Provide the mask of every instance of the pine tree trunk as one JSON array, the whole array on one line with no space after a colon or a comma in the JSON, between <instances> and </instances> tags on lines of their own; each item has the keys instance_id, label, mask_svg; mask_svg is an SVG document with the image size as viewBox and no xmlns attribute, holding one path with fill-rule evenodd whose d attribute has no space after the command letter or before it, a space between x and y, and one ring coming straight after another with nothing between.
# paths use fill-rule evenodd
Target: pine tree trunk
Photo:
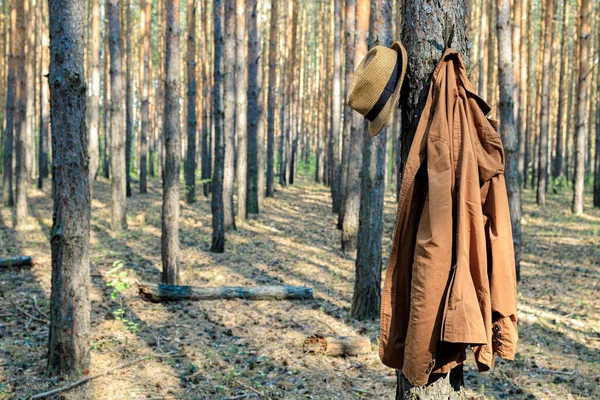
<instances>
[{"instance_id":1,"label":"pine tree trunk","mask_svg":"<svg viewBox=\"0 0 600 400\"><path fill-rule=\"evenodd\" d=\"M132 83L132 75L131 71L132 67L131 58L131 38L132 34L131 23L131 0L124 0L125 16L125 20L124 24L126 24L124 43L125 51L124 68L126 68L125 79L126 83L125 104L125 167L126 189L126 197L130 197L132 193L131 188L131 179L130 175L133 126L133 108Z\"/></svg>"},{"instance_id":2,"label":"pine tree trunk","mask_svg":"<svg viewBox=\"0 0 600 400\"><path fill-rule=\"evenodd\" d=\"M17 0L10 0L10 12L8 13L9 23L9 32L10 40L8 56L8 64L6 90L6 100L5 129L3 139L3 205L11 208L14 204L13 179L13 155L14 131L14 120L16 112L16 95L17 81L16 73L17 75L16 63L17 43L15 38L17 27L16 13L15 12Z\"/></svg>"},{"instance_id":3,"label":"pine tree trunk","mask_svg":"<svg viewBox=\"0 0 600 400\"><path fill-rule=\"evenodd\" d=\"M268 120L267 127L267 166L266 197L273 197L274 193L274 151L275 129L276 88L277 81L278 33L278 0L271 0L270 32L269 39L269 57L268 55L269 69L268 96L267 111Z\"/></svg>"},{"instance_id":4,"label":"pine tree trunk","mask_svg":"<svg viewBox=\"0 0 600 400\"><path fill-rule=\"evenodd\" d=\"M99 166L99 111L100 89L100 45L101 41L100 24L100 11L99 0L91 0L91 52L90 56L91 60L91 92L89 100L89 154L90 158L89 169L90 175L89 179L90 183L90 197L93 198L93 184L98 172Z\"/></svg>"},{"instance_id":5,"label":"pine tree trunk","mask_svg":"<svg viewBox=\"0 0 600 400\"><path fill-rule=\"evenodd\" d=\"M244 222L247 217L247 180L248 158L247 119L247 78L246 73L247 69L246 48L246 0L236 0L236 122L237 144L237 186L238 218Z\"/></svg>"},{"instance_id":6,"label":"pine tree trunk","mask_svg":"<svg viewBox=\"0 0 600 400\"><path fill-rule=\"evenodd\" d=\"M109 26L110 72L110 83L111 97L110 106L111 110L110 115L111 124L110 131L110 173L112 181L112 230L116 232L127 229L126 212L126 180L125 117L123 107L125 101L124 97L121 48L121 27L119 13L119 0L107 0L107 6Z\"/></svg>"},{"instance_id":7,"label":"pine tree trunk","mask_svg":"<svg viewBox=\"0 0 600 400\"><path fill-rule=\"evenodd\" d=\"M567 0L563 0L563 15L561 31L560 62L558 104L556 127L556 132L555 155L552 171L552 177L555 179L560 179L563 175L563 126L565 103L567 92L567 80L565 76L567 74L566 67L568 60L566 54L565 44L567 33L567 14L568 9L567 4Z\"/></svg>"},{"instance_id":8,"label":"pine tree trunk","mask_svg":"<svg viewBox=\"0 0 600 400\"><path fill-rule=\"evenodd\" d=\"M333 53L332 107L332 126L331 130L332 134L331 147L332 157L331 161L332 175L331 185L332 203L332 213L339 213L341 197L340 192L341 167L340 154L340 131L342 115L342 103L341 78L342 74L341 53L341 31L342 27L341 18L341 0L334 0L334 30Z\"/></svg>"},{"instance_id":9,"label":"pine tree trunk","mask_svg":"<svg viewBox=\"0 0 600 400\"><path fill-rule=\"evenodd\" d=\"M53 208L53 224L51 232L52 270L52 284L50 300L50 321L48 351L48 371L50 375L65 375L80 376L88 367L90 360L90 261L89 246L90 212L89 170L87 154L88 148L86 129L86 86L84 76L84 9L78 0L49 0L50 42L50 63L49 78L52 130L53 174L52 178Z\"/></svg>"},{"instance_id":10,"label":"pine tree trunk","mask_svg":"<svg viewBox=\"0 0 600 400\"><path fill-rule=\"evenodd\" d=\"M151 17L152 0L143 0L140 19L140 26L143 30L142 44L140 57L143 63L142 75L141 102L141 120L140 143L140 176L139 189L140 193L147 193L147 175L148 153L148 139L151 135L149 103L150 78L150 59L151 55L150 51Z\"/></svg>"},{"instance_id":11,"label":"pine tree trunk","mask_svg":"<svg viewBox=\"0 0 600 400\"><path fill-rule=\"evenodd\" d=\"M590 0L582 0L580 8L579 25L579 46L578 50L579 70L579 78L577 90L577 102L575 152L574 163L573 190L572 212L578 215L583 213L584 207L584 192L586 136L587 131L586 127L587 107L587 94L589 83L591 76L589 72L590 67L589 56L590 20L591 8Z\"/></svg>"},{"instance_id":12,"label":"pine tree trunk","mask_svg":"<svg viewBox=\"0 0 600 400\"><path fill-rule=\"evenodd\" d=\"M110 69L109 32L108 12L107 7L104 7L104 18L105 22L104 37L104 88L103 109L104 113L103 117L104 135L104 144L103 171L104 178L110 178L110 146L111 148L110 140L111 118L110 119L111 111Z\"/></svg>"},{"instance_id":13,"label":"pine tree trunk","mask_svg":"<svg viewBox=\"0 0 600 400\"><path fill-rule=\"evenodd\" d=\"M431 74L441 57L444 46L444 33L446 29L446 16L453 25L454 31L452 47L460 52L464 61L468 63L469 57L466 20L465 0L456 0L448 1L444 4L437 4L433 5L426 0L404 0L402 11L402 37L408 56L408 68L404 83L405 93L401 99L402 120L401 143L401 167L399 171L403 172L419 119L426 102ZM455 392L462 384L462 367L451 371L446 378L439 377L438 383L424 388L412 388L401 373L397 373L400 381L396 399L402 400L407 399L452 398ZM439 390L449 394L443 397L432 397L429 392L437 393ZM508 43L510 46L510 31L508 31L509 37ZM510 68L507 73L512 74ZM484 7L481 13L485 13ZM468 71L470 65L466 65Z\"/></svg>"},{"instance_id":14,"label":"pine tree trunk","mask_svg":"<svg viewBox=\"0 0 600 400\"><path fill-rule=\"evenodd\" d=\"M514 72L512 64L513 57L511 43L511 30L510 19L511 13L509 0L496 0L497 18L498 68L499 93L500 97L499 106L500 125L499 130L505 153L505 176L513 237L514 252L517 277L520 278L521 230L521 192L518 165L519 154L518 149L518 140L514 118L513 83Z\"/></svg>"},{"instance_id":15,"label":"pine tree trunk","mask_svg":"<svg viewBox=\"0 0 600 400\"><path fill-rule=\"evenodd\" d=\"M224 99L223 76L223 46L224 42L223 31L223 0L214 0L213 8L214 12L214 93L213 97L214 133L214 164L211 191L212 189L211 211L212 209L212 237L211 252L220 253L224 252L225 235L223 195L224 162L225 148L223 118L224 112L223 103Z\"/></svg>"},{"instance_id":16,"label":"pine tree trunk","mask_svg":"<svg viewBox=\"0 0 600 400\"><path fill-rule=\"evenodd\" d=\"M48 178L49 173L48 168L49 140L49 124L50 120L49 99L49 90L47 77L49 65L49 44L48 29L46 21L47 13L46 9L47 5L47 1L40 1L40 9L41 53L40 90L39 142L38 161L39 167L38 186L39 190L43 188L43 180Z\"/></svg>"},{"instance_id":17,"label":"pine tree trunk","mask_svg":"<svg viewBox=\"0 0 600 400\"><path fill-rule=\"evenodd\" d=\"M258 138L264 138L263 107L264 109L262 88L263 84L261 40L260 35L261 31L258 26L258 0L249 0L248 7L249 18L248 19L248 35L249 39L248 52L248 88L247 111L248 160L247 185L247 213L251 213L255 214L259 213L259 191L263 190L258 184L258 168L259 152L263 152L263 142Z\"/></svg>"},{"instance_id":18,"label":"pine tree trunk","mask_svg":"<svg viewBox=\"0 0 600 400\"><path fill-rule=\"evenodd\" d=\"M225 230L236 230L233 198L235 169L235 76L234 72L235 62L235 43L236 33L235 8L236 0L225 0L224 15L224 42L223 55L224 105L224 135L225 143L224 166L223 191L224 217Z\"/></svg>"},{"instance_id":19,"label":"pine tree trunk","mask_svg":"<svg viewBox=\"0 0 600 400\"><path fill-rule=\"evenodd\" d=\"M596 121L595 144L595 156L594 179L594 192L593 203L594 207L600 208L600 101L597 100L596 107ZM600 96L600 71L596 65L596 80L597 78L596 87L596 96ZM597 44L597 48L600 48L600 29L596 29L597 36L596 38Z\"/></svg>"},{"instance_id":20,"label":"pine tree trunk","mask_svg":"<svg viewBox=\"0 0 600 400\"><path fill-rule=\"evenodd\" d=\"M184 172L185 176L185 194L186 202L190 204L195 202L195 182L196 160L196 131L197 127L196 108L196 92L197 88L196 79L196 5L194 0L187 0L187 80L187 143L186 155Z\"/></svg>"},{"instance_id":21,"label":"pine tree trunk","mask_svg":"<svg viewBox=\"0 0 600 400\"><path fill-rule=\"evenodd\" d=\"M342 251L349 252L356 250L359 224L359 214L361 199L361 186L360 173L362 165L363 145L364 137L363 133L366 129L365 120L360 114L353 112L351 116L351 123L349 137L351 138L350 143L347 179L346 185L347 189L343 209L344 214L343 218L342 237ZM370 11L370 6L371 0L357 0L356 7L356 22L354 56L354 62L353 71L357 67L367 53L367 36L369 31Z\"/></svg>"},{"instance_id":22,"label":"pine tree trunk","mask_svg":"<svg viewBox=\"0 0 600 400\"><path fill-rule=\"evenodd\" d=\"M164 127L163 134L165 146L165 159L163 179L162 227L161 244L163 269L162 282L168 284L175 285L179 284L179 270L178 266L179 244L179 183L181 148L179 111L180 79L180 22L179 0L166 0L166 36L165 59L165 89L164 112Z\"/></svg>"},{"instance_id":23,"label":"pine tree trunk","mask_svg":"<svg viewBox=\"0 0 600 400\"><path fill-rule=\"evenodd\" d=\"M374 319L378 317L381 297L381 271L382 257L381 244L383 225L383 214L385 145L387 136L386 127L377 136L372 137L366 128L356 134L362 134L364 139L361 184L361 198L359 216L358 245L356 263L356 275L351 313L354 318L362 320L369 319ZM371 44L389 46L391 37L389 21L391 13L391 4L381 0L371 0L370 9L370 22L369 37L377 41Z\"/></svg>"},{"instance_id":24,"label":"pine tree trunk","mask_svg":"<svg viewBox=\"0 0 600 400\"><path fill-rule=\"evenodd\" d=\"M14 127L16 147L15 171L16 177L15 187L16 207L16 226L21 227L26 224L27 216L27 185L29 178L27 164L27 157L28 133L26 115L27 117L27 86L25 81L28 76L26 69L26 58L25 43L26 39L25 20L25 1L17 0L16 9L16 27L15 36L16 62L15 66L17 75L16 80L16 106L14 118Z\"/></svg>"},{"instance_id":25,"label":"pine tree trunk","mask_svg":"<svg viewBox=\"0 0 600 400\"><path fill-rule=\"evenodd\" d=\"M548 161L548 150L550 115L550 99L552 67L552 44L553 34L554 0L546 0L545 23L545 35L543 55L541 114L540 127L540 141L538 157L539 162L538 175L538 182L536 196L536 201L538 205L545 206L546 202L547 179Z\"/></svg>"},{"instance_id":26,"label":"pine tree trunk","mask_svg":"<svg viewBox=\"0 0 600 400\"><path fill-rule=\"evenodd\" d=\"M22 0L25 11L24 18L25 18L23 39L24 43L24 61L25 81L25 87L23 95L25 99L25 109L24 126L25 132L23 154L26 171L25 179L28 185L29 180L35 177L35 141L34 137L35 115L35 79L34 75L35 67L35 31L34 26L36 20L35 15L35 0ZM19 213L19 201L17 198L17 213Z\"/></svg>"},{"instance_id":27,"label":"pine tree trunk","mask_svg":"<svg viewBox=\"0 0 600 400\"><path fill-rule=\"evenodd\" d=\"M527 107L530 100L528 97L527 78L527 72L528 54L527 50L528 24L528 20L527 7L528 1L521 0L521 15L522 19L520 20L521 30L519 49L517 55L520 59L519 84L519 95L517 125L519 152L518 168L519 172L519 179L522 185L526 168L525 159L525 151L528 119L527 112Z\"/></svg>"}]
</instances>

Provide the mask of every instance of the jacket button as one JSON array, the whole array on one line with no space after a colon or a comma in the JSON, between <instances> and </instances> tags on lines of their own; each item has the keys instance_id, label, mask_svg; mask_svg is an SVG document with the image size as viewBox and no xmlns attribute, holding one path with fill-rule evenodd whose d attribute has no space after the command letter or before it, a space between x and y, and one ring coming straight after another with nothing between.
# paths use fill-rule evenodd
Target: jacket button
<instances>
[{"instance_id":1,"label":"jacket button","mask_svg":"<svg viewBox=\"0 0 600 400\"><path fill-rule=\"evenodd\" d=\"M429 367L432 368L435 364L434 360L433 362L432 360L429 364Z\"/></svg>"},{"instance_id":2,"label":"jacket button","mask_svg":"<svg viewBox=\"0 0 600 400\"><path fill-rule=\"evenodd\" d=\"M432 359L435 359L436 357L436 353L434 353L436 352L432 353Z\"/></svg>"},{"instance_id":3,"label":"jacket button","mask_svg":"<svg viewBox=\"0 0 600 400\"><path fill-rule=\"evenodd\" d=\"M500 330L500 327L497 325L494 325L493 329L496 333L497 332Z\"/></svg>"},{"instance_id":4,"label":"jacket button","mask_svg":"<svg viewBox=\"0 0 600 400\"><path fill-rule=\"evenodd\" d=\"M426 371L427 374L430 374L431 370L431 369L429 366Z\"/></svg>"}]
</instances>

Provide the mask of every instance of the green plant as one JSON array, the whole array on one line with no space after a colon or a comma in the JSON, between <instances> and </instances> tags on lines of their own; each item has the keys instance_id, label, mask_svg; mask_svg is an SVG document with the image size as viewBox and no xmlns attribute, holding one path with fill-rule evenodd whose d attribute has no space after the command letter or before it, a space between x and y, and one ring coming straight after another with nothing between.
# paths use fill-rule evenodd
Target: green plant
<instances>
[{"instance_id":1,"label":"green plant","mask_svg":"<svg viewBox=\"0 0 600 400\"><path fill-rule=\"evenodd\" d=\"M123 269L126 265L120 260L113 263L113 267L106 275L113 278L105 284L109 287L112 287L111 298L119 303L119 308L112 312L116 319L123 322L128 330L135 334L139 329L139 324L126 317L126 312L123 307L123 301L124 297L122 292L125 290L130 288L130 284L126 281L128 277L133 277L134 275L133 271L128 271L127 269Z\"/></svg>"}]
</instances>

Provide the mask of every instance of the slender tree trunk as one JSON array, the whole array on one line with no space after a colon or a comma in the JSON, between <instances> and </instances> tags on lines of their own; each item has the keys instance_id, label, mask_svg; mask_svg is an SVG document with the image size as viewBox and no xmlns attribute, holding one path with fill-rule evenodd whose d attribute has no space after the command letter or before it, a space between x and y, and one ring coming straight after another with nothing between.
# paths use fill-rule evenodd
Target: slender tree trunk
<instances>
[{"instance_id":1,"label":"slender tree trunk","mask_svg":"<svg viewBox=\"0 0 600 400\"><path fill-rule=\"evenodd\" d=\"M273 197L274 193L274 158L275 120L277 72L277 66L278 22L278 0L271 0L270 34L269 41L269 77L267 113L268 117L267 134L267 170L266 197Z\"/></svg>"},{"instance_id":2,"label":"slender tree trunk","mask_svg":"<svg viewBox=\"0 0 600 400\"><path fill-rule=\"evenodd\" d=\"M247 217L247 182L248 160L247 117L247 78L246 73L247 69L246 46L246 0L236 0L236 109L237 156L237 182L238 218L244 222Z\"/></svg>"},{"instance_id":3,"label":"slender tree trunk","mask_svg":"<svg viewBox=\"0 0 600 400\"><path fill-rule=\"evenodd\" d=\"M334 32L333 55L333 69L332 102L332 126L331 130L332 134L331 146L332 156L331 164L332 172L331 190L332 198L332 213L339 213L341 200L340 187L341 174L340 147L340 131L342 115L342 108L341 95L342 97L341 84L342 69L341 60L341 31L342 27L341 18L341 0L334 0Z\"/></svg>"},{"instance_id":4,"label":"slender tree trunk","mask_svg":"<svg viewBox=\"0 0 600 400\"><path fill-rule=\"evenodd\" d=\"M349 136L351 137L349 155L346 188L347 186L343 209L342 244L342 251L349 252L356 250L359 224L359 214L361 199L361 184L360 173L362 165L363 147L364 137L363 133L366 129L365 120L360 114L353 112L351 115ZM356 22L353 70L357 67L367 53L367 37L369 30L371 0L357 0L356 7Z\"/></svg>"},{"instance_id":5,"label":"slender tree trunk","mask_svg":"<svg viewBox=\"0 0 600 400\"><path fill-rule=\"evenodd\" d=\"M214 153L214 164L211 191L212 189L211 211L212 209L212 225L213 229L212 236L211 252L220 253L224 253L225 235L223 194L224 162L225 146L223 120L224 112L223 105L224 97L223 72L222 68L223 60L223 46L224 42L223 31L223 0L214 0L214 31L213 35L214 41L214 86L213 90L214 112L214 144L215 148Z\"/></svg>"},{"instance_id":6,"label":"slender tree trunk","mask_svg":"<svg viewBox=\"0 0 600 400\"><path fill-rule=\"evenodd\" d=\"M525 152L527 129L527 107L530 100L528 99L527 76L527 65L528 61L527 42L528 33L527 26L528 17L527 10L528 1L521 0L521 16L520 25L521 23L519 49L517 55L520 59L519 78L518 89L519 87L519 95L517 125L519 152L518 168L520 181L523 181L526 168L525 159Z\"/></svg>"},{"instance_id":7,"label":"slender tree trunk","mask_svg":"<svg viewBox=\"0 0 600 400\"><path fill-rule=\"evenodd\" d=\"M342 154L340 184L340 210L338 214L338 221L337 225L338 229L342 229L345 215L345 205L347 196L348 174L350 153L351 141L355 139L352 135L353 110L344 102L344 122L342 130L343 134L342 139ZM345 11L345 78L344 99L347 98L348 89L352 80L354 69L356 18L356 0L346 0Z\"/></svg>"},{"instance_id":8,"label":"slender tree trunk","mask_svg":"<svg viewBox=\"0 0 600 400\"><path fill-rule=\"evenodd\" d=\"M573 179L573 189L572 212L578 215L583 213L584 207L584 192L586 136L587 94L589 83L591 76L589 72L590 68L589 57L589 40L591 32L590 25L590 21L591 7L590 0L581 0L579 23L579 46L578 50L579 68L579 78L577 90L576 138L575 141L574 174Z\"/></svg>"},{"instance_id":9,"label":"slender tree trunk","mask_svg":"<svg viewBox=\"0 0 600 400\"><path fill-rule=\"evenodd\" d=\"M263 94L262 90L263 78L261 61L262 57L260 31L258 24L258 0L249 0L248 7L249 18L248 19L248 34L249 38L248 53L248 84L247 107L248 162L247 181L247 213L259 214L259 192L264 189L258 185L259 180L258 168L259 152L263 152L263 142L258 138L264 138L264 125L263 121L264 113Z\"/></svg>"},{"instance_id":10,"label":"slender tree trunk","mask_svg":"<svg viewBox=\"0 0 600 400\"><path fill-rule=\"evenodd\" d=\"M166 33L164 123L165 162L163 177L162 230L161 240L162 260L163 267L162 282L168 284L177 285L179 281L178 257L179 253L179 186L181 147L179 110L180 78L180 4L179 0L166 0Z\"/></svg>"},{"instance_id":11,"label":"slender tree trunk","mask_svg":"<svg viewBox=\"0 0 600 400\"><path fill-rule=\"evenodd\" d=\"M185 194L186 202L190 204L195 202L195 182L196 160L196 131L197 127L196 108L196 59L196 5L194 0L187 0L187 76L188 80L187 85L187 144L185 166L184 172L186 185L185 190Z\"/></svg>"},{"instance_id":12,"label":"slender tree trunk","mask_svg":"<svg viewBox=\"0 0 600 400\"><path fill-rule=\"evenodd\" d=\"M387 128L384 128L377 136L372 137L366 128L357 134L363 134L364 140L361 185L361 198L359 216L358 245L356 263L356 274L351 312L353 317L361 320L378 318L381 296L381 265L382 261L381 244L383 225L384 169ZM372 45L381 45L388 46L391 38L389 21L391 13L391 4L381 0L371 0L369 37L376 40Z\"/></svg>"},{"instance_id":13,"label":"slender tree trunk","mask_svg":"<svg viewBox=\"0 0 600 400\"><path fill-rule=\"evenodd\" d=\"M16 35L17 29L16 8L18 0L10 0L10 7L8 15L9 21L10 44L9 47L7 76L5 126L3 141L3 205L9 207L14 206L13 177L13 153L14 131L14 120L16 112L17 68L17 48Z\"/></svg>"},{"instance_id":14,"label":"slender tree trunk","mask_svg":"<svg viewBox=\"0 0 600 400\"><path fill-rule=\"evenodd\" d=\"M125 77L126 83L125 106L125 167L126 189L126 197L130 197L132 195L131 186L130 167L131 169L131 155L133 128L133 105L132 86L131 39L132 34L131 23L131 7L130 0L124 0L125 11L126 27L124 42L125 48L125 63L126 73Z\"/></svg>"},{"instance_id":15,"label":"slender tree trunk","mask_svg":"<svg viewBox=\"0 0 600 400\"><path fill-rule=\"evenodd\" d=\"M35 30L34 25L36 20L35 15L35 0L22 0L24 6L25 12L24 16L25 20L23 28L24 32L23 38L24 44L24 67L25 75L24 79L25 87L23 95L25 100L25 106L24 127L25 131L23 153L23 158L25 161L26 174L25 179L27 187L30 179L34 178L35 174L35 141L34 137L35 115L35 34ZM17 198L17 213L19 213L19 201ZM24 197L26 200L26 188Z\"/></svg>"},{"instance_id":16,"label":"slender tree trunk","mask_svg":"<svg viewBox=\"0 0 600 400\"><path fill-rule=\"evenodd\" d=\"M224 15L224 33L223 64L224 74L223 78L224 84L224 135L225 143L224 166L223 192L224 218L225 230L236 229L233 197L235 169L235 86L235 77L234 73L235 65L235 46L236 32L235 9L236 0L225 0Z\"/></svg>"},{"instance_id":17,"label":"slender tree trunk","mask_svg":"<svg viewBox=\"0 0 600 400\"><path fill-rule=\"evenodd\" d=\"M90 265L89 242L90 220L90 197L86 126L86 86L84 76L84 9L78 0L49 0L50 42L50 62L49 79L52 126L52 162L53 224L50 237L52 258L52 283L50 299L50 320L48 350L48 371L50 375L67 375L80 376L89 367L91 334L90 327Z\"/></svg>"},{"instance_id":18,"label":"slender tree trunk","mask_svg":"<svg viewBox=\"0 0 600 400\"><path fill-rule=\"evenodd\" d=\"M26 68L26 60L25 43L26 39L25 20L25 1L17 0L16 9L16 29L15 33L16 65L16 106L14 118L14 127L16 146L16 158L15 163L16 183L15 187L16 203L16 226L21 227L26 224L27 216L27 185L29 178L27 164L27 155L28 133L26 115L27 117L27 86L25 82L28 75Z\"/></svg>"},{"instance_id":19,"label":"slender tree trunk","mask_svg":"<svg viewBox=\"0 0 600 400\"><path fill-rule=\"evenodd\" d=\"M431 74L442 54L443 47L435 44L444 44L444 34L446 27L446 18L454 25L454 34L452 47L461 53L462 57L467 63L470 58L468 47L465 0L452 0L441 3L432 4L426 0L404 0L402 4L402 38L408 54L408 68L404 83L406 92L401 98L402 121L401 142L401 170L403 172L419 119L426 102ZM423 388L413 388L402 373L398 372L398 385L397 400L437 398L431 396L437 389L452 392L462 386L462 368L459 367L449 372L449 379L440 379L436 382ZM507 73L512 74L510 68ZM465 66L469 71L469 65ZM488 60L479 60L483 62Z\"/></svg>"},{"instance_id":20,"label":"slender tree trunk","mask_svg":"<svg viewBox=\"0 0 600 400\"><path fill-rule=\"evenodd\" d=\"M499 92L500 96L499 107L500 124L499 131L503 144L505 155L505 176L508 195L508 199L513 237L516 271L518 279L520 278L521 230L521 199L520 178L518 170L518 143L514 115L513 89L512 85L514 74L512 63L513 57L510 41L511 37L510 17L511 13L509 0L496 0L497 16L498 68Z\"/></svg>"},{"instance_id":21,"label":"slender tree trunk","mask_svg":"<svg viewBox=\"0 0 600 400\"><path fill-rule=\"evenodd\" d=\"M141 78L142 82L141 97L141 120L140 143L140 176L139 189L140 193L147 193L147 174L148 152L148 137L152 137L151 132L149 113L150 68L151 49L150 46L151 22L151 16L152 0L143 0L140 18L140 27L143 33L141 52L140 57L143 63Z\"/></svg>"},{"instance_id":22,"label":"slender tree trunk","mask_svg":"<svg viewBox=\"0 0 600 400\"><path fill-rule=\"evenodd\" d=\"M46 20L46 13L47 1L40 1L40 13L41 51L40 92L39 141L38 161L39 167L38 186L39 190L43 188L43 180L48 178L49 129L50 112L49 107L49 90L47 77L49 66L49 42L48 31Z\"/></svg>"},{"instance_id":23,"label":"slender tree trunk","mask_svg":"<svg viewBox=\"0 0 600 400\"><path fill-rule=\"evenodd\" d=\"M479 34L479 61L478 68L479 72L478 77L478 91L483 97L488 93L487 87L488 85L487 79L488 75L488 54L489 50L488 37L489 26L488 15L488 10L486 6L487 1L492 1L490 0L480 0L481 20Z\"/></svg>"},{"instance_id":24,"label":"slender tree trunk","mask_svg":"<svg viewBox=\"0 0 600 400\"><path fill-rule=\"evenodd\" d=\"M93 198L93 184L96 178L99 167L99 111L100 89L100 46L101 42L100 23L100 11L99 0L90 0L91 14L91 52L90 56L91 60L91 91L89 99L89 154L90 158L89 169L90 175L89 179L90 185L90 197Z\"/></svg>"},{"instance_id":25,"label":"slender tree trunk","mask_svg":"<svg viewBox=\"0 0 600 400\"><path fill-rule=\"evenodd\" d=\"M596 121L595 144L595 157L594 180L594 194L593 203L594 207L600 207L600 103L597 99L596 110ZM600 70L597 70L596 95L596 96L600 96ZM597 47L600 47L600 29L596 28L596 33Z\"/></svg>"},{"instance_id":26,"label":"slender tree trunk","mask_svg":"<svg viewBox=\"0 0 600 400\"><path fill-rule=\"evenodd\" d=\"M107 15L108 13L107 7L104 7L104 18L105 22L104 39L104 90L103 109L104 113L103 117L104 133L104 146L103 173L105 178L110 178L110 133L112 120L110 116L111 114L111 104L110 71L109 28L109 24Z\"/></svg>"},{"instance_id":27,"label":"slender tree trunk","mask_svg":"<svg viewBox=\"0 0 600 400\"><path fill-rule=\"evenodd\" d=\"M123 81L121 47L121 27L119 17L119 0L107 0L109 27L110 71L110 87L111 91L110 112L111 123L110 134L110 173L112 180L112 230L116 232L127 229L126 212L126 173L125 122L123 106L125 102L123 88Z\"/></svg>"},{"instance_id":28,"label":"slender tree trunk","mask_svg":"<svg viewBox=\"0 0 600 400\"><path fill-rule=\"evenodd\" d=\"M553 34L554 0L546 0L545 23L545 37L543 55L542 86L542 99L541 110L540 133L540 141L538 157L539 162L538 175L538 182L536 196L537 205L545 206L546 202L547 179L548 161L548 150L550 115L550 99L552 67L552 44Z\"/></svg>"},{"instance_id":29,"label":"slender tree trunk","mask_svg":"<svg viewBox=\"0 0 600 400\"><path fill-rule=\"evenodd\" d=\"M558 100L558 105L556 127L556 132L555 155L552 171L552 177L555 179L560 179L563 175L563 126L565 102L567 95L567 87L566 87L568 79L566 79L568 59L567 60L565 45L567 33L567 21L568 7L567 0L563 0L563 16L561 29L562 33L561 35L560 58L560 64Z\"/></svg>"}]
</instances>

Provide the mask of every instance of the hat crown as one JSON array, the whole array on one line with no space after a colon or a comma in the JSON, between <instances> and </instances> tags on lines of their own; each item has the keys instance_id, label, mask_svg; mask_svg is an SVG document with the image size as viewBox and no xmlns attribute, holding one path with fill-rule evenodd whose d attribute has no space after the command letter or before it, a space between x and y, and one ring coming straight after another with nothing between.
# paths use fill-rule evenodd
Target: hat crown
<instances>
[{"instance_id":1,"label":"hat crown","mask_svg":"<svg viewBox=\"0 0 600 400\"><path fill-rule=\"evenodd\" d=\"M365 117L374 106L381 95L394 70L399 54L397 50L383 46L378 45L370 50L356 69L348 94L348 105L353 109Z\"/></svg>"}]
</instances>

